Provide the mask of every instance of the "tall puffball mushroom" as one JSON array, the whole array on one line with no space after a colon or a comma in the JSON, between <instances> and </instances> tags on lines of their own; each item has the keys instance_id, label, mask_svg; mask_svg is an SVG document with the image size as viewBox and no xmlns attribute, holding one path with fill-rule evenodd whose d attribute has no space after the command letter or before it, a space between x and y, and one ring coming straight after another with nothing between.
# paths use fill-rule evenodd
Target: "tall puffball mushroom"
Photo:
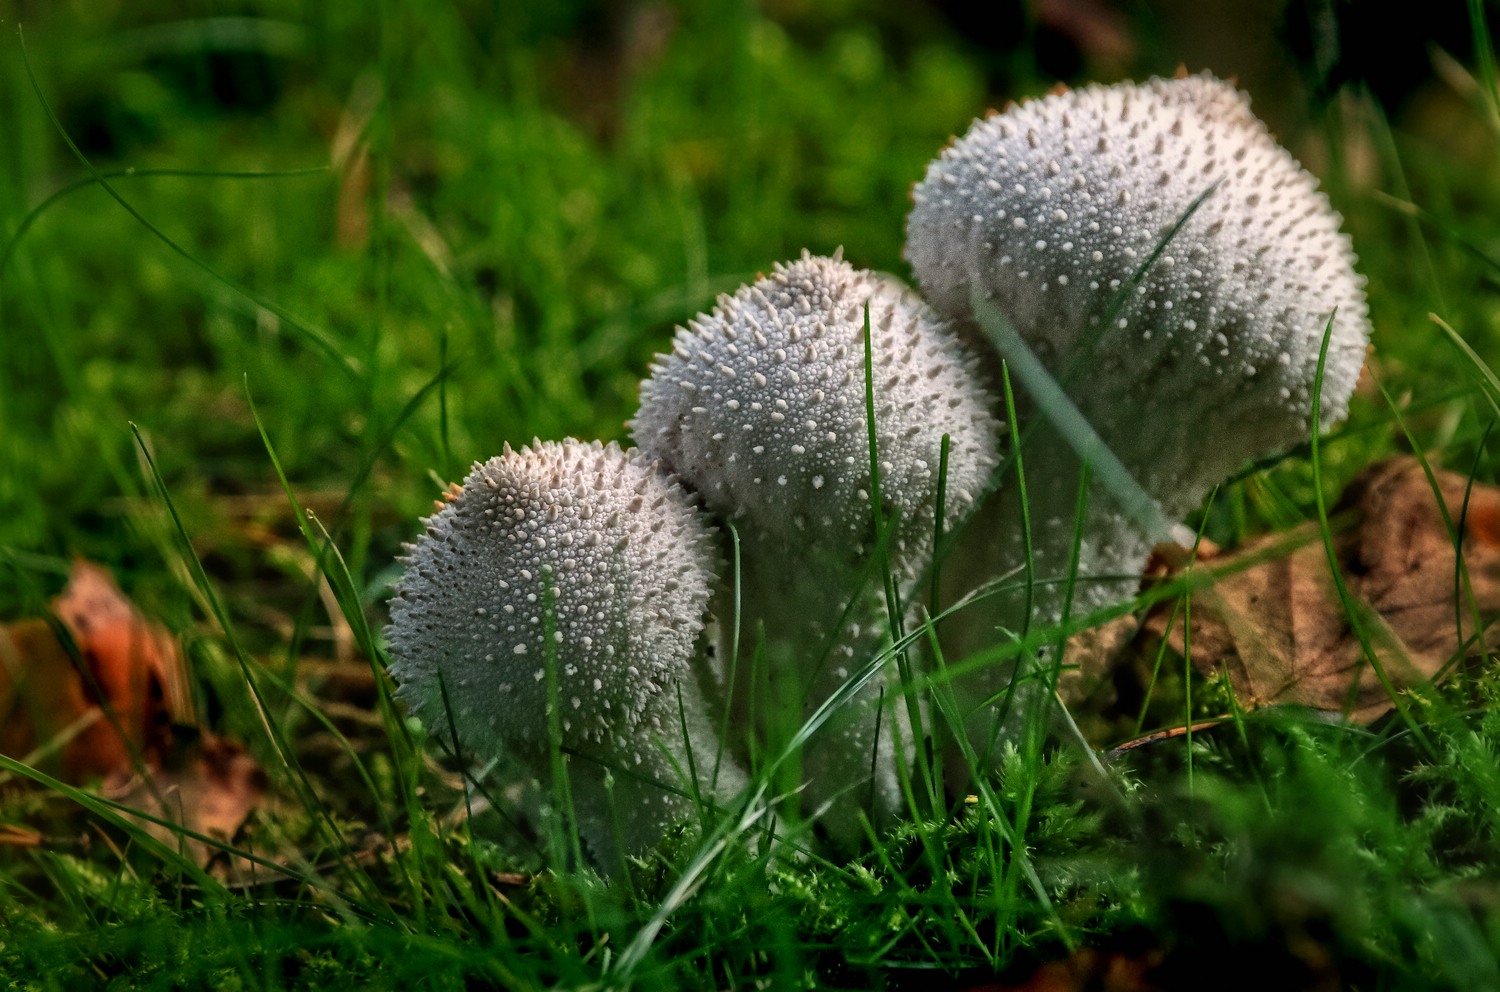
<instances>
[{"instance_id":1,"label":"tall puffball mushroom","mask_svg":"<svg viewBox=\"0 0 1500 992\"><path fill-rule=\"evenodd\" d=\"M554 699L562 747L572 753L569 778L582 837L599 863L608 865L661 839L666 829L693 814L692 793L724 798L744 786L741 772L721 767L717 783L685 781L690 768L706 775L715 765L716 746L691 666L715 579L712 531L678 485L638 452L570 439L511 450L476 466L446 504L425 521L425 534L408 551L387 630L398 695L434 733L481 757L512 756L545 782L549 770Z\"/></svg>"},{"instance_id":2,"label":"tall puffball mushroom","mask_svg":"<svg viewBox=\"0 0 1500 992\"><path fill-rule=\"evenodd\" d=\"M869 581L839 630L834 628L857 590L875 541L864 339L867 306L882 519L895 521L888 543L888 565L903 598L930 561L937 512L942 436L950 437L943 518L948 527L972 504L998 460L1000 426L989 411L993 399L980 384L974 364L947 324L909 292L841 260L803 254L679 329L671 353L657 357L632 428L638 444L695 489L709 508L735 521L742 537L743 629L766 631L771 690L783 700L802 701L810 714L881 650L890 625L878 577ZM857 811L864 809L878 823L901 806L897 761L910 761L912 741L906 702L888 670L866 684L840 722L810 740L802 753L810 808L824 807L824 827L841 840L858 837ZM723 686L745 706L746 685Z\"/></svg>"},{"instance_id":3,"label":"tall puffball mushroom","mask_svg":"<svg viewBox=\"0 0 1500 992\"><path fill-rule=\"evenodd\" d=\"M1023 451L1035 526L1036 576L1063 577L1068 570L1081 465L1077 450L1096 440L1115 457L1094 461L1072 602L1076 612L1129 597L1154 538L1146 518L1177 520L1240 465L1286 448L1343 418L1363 361L1369 330L1363 285L1349 241L1317 181L1278 145L1233 85L1206 75L1089 87L1045 96L979 122L934 161L914 191L905 253L932 305L967 325L982 324L1014 370L1042 368L1027 384L1038 407L1048 408L1047 391L1065 395L1092 429L1040 424ZM1015 486L1002 487L1002 498L984 512L990 532L1001 535L989 566L995 575L1022 563ZM998 621L1010 625L1059 619L1068 582L1036 587L1032 616L1019 616L1021 596L1010 597ZM1317 422L1312 423L1319 357L1326 330L1329 335ZM1123 468L1135 484L1109 484L1107 468Z\"/></svg>"}]
</instances>

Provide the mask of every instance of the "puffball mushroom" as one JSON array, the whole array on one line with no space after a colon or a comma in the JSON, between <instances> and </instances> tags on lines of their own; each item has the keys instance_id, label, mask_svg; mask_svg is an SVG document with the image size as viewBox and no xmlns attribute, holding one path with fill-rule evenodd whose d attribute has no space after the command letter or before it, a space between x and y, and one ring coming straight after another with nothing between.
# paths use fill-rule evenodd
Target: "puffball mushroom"
<instances>
[{"instance_id":1,"label":"puffball mushroom","mask_svg":"<svg viewBox=\"0 0 1500 992\"><path fill-rule=\"evenodd\" d=\"M1166 519L1178 519L1241 464L1284 449L1343 418L1365 354L1369 329L1363 288L1349 240L1316 180L1276 143L1233 85L1206 74L1057 92L978 122L934 161L914 191L905 250L920 286L935 307L959 321L988 324L1003 357L1025 363L1029 350ZM1129 595L1154 537L1126 512L1120 489L1100 485L1096 478L1089 495L1075 603L1082 610ZM1058 577L1067 565L1080 464L1068 442L1079 443L1076 433L1043 430L1024 450L1039 527L1037 568ZM990 517L1002 538L992 566L997 574L1019 563L1014 491ZM1317 424L1312 423L1315 383L1325 329L1329 337ZM1041 595L1034 618L1057 620L1062 596Z\"/></svg>"},{"instance_id":2,"label":"puffball mushroom","mask_svg":"<svg viewBox=\"0 0 1500 992\"><path fill-rule=\"evenodd\" d=\"M687 749L694 748L699 771L714 767L716 750L691 668L715 578L713 532L679 485L639 452L569 439L513 450L479 464L425 525L425 535L409 547L387 630L398 696L437 736L457 741L466 753L491 758L511 754L545 781L550 763L549 719L556 700L563 748L583 759L570 761L570 782L583 838L601 864L644 848L693 811ZM744 778L731 768L720 772L717 794L737 792ZM703 794L715 795L712 783L700 783Z\"/></svg>"},{"instance_id":3,"label":"puffball mushroom","mask_svg":"<svg viewBox=\"0 0 1500 992\"><path fill-rule=\"evenodd\" d=\"M998 460L1000 429L970 357L945 322L906 290L842 260L803 254L678 329L672 349L653 364L632 429L638 444L696 490L708 508L736 521L742 537L743 629L765 628L771 681L812 712L882 649L889 626L878 578L869 584L840 631L831 629L856 591L874 536L869 428L867 420L864 327L868 306L876 439L884 518L897 520L889 539L889 565L904 595L929 562L938 495L942 435L951 436L943 520L949 526L971 504ZM866 684L854 710L838 727L812 738L802 753L812 808L834 801L822 822L837 836L857 837L856 810L865 809L879 823L901 805L896 762L910 760L911 732L899 687L879 677ZM747 688L730 686L743 704Z\"/></svg>"}]
</instances>

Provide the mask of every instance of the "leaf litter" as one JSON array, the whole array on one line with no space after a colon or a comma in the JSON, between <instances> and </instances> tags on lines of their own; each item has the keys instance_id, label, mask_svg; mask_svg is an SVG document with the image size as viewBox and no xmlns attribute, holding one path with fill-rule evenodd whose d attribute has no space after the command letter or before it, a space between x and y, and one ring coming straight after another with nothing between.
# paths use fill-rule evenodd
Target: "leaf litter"
<instances>
[{"instance_id":1,"label":"leaf litter","mask_svg":"<svg viewBox=\"0 0 1500 992\"><path fill-rule=\"evenodd\" d=\"M1144 618L1143 630L1186 657L1205 677L1225 673L1242 708L1289 704L1339 713L1354 723L1369 724L1395 706L1375 664L1398 692L1415 689L1439 679L1486 652L1485 630L1500 610L1500 488L1477 484L1455 472L1434 469L1432 479L1416 457L1398 457L1371 465L1348 485L1333 516L1344 524L1331 536L1334 558L1351 597L1352 611L1339 596L1317 524L1308 524L1287 533L1256 539L1229 554L1201 546L1194 562L1165 576L1208 570L1214 579L1188 593L1187 623L1176 601L1161 603Z\"/></svg>"},{"instance_id":2,"label":"leaf litter","mask_svg":"<svg viewBox=\"0 0 1500 992\"><path fill-rule=\"evenodd\" d=\"M66 586L51 606L52 616L0 624L0 753L36 766L73 785L97 781L102 794L188 831L228 842L266 797L267 776L239 743L200 730L182 646L165 627L145 616L123 593L104 567L75 560ZM143 829L172 846L179 844L179 830L142 818ZM217 849L200 841L187 840L184 847L200 865L207 865ZM7 844L39 836L27 828L11 826Z\"/></svg>"}]
</instances>

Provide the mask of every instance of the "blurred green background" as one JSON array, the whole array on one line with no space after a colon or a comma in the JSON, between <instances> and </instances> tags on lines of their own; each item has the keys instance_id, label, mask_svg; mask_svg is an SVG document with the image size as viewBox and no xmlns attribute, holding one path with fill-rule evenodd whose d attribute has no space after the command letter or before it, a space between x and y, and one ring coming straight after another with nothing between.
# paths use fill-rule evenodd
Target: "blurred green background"
<instances>
[{"instance_id":1,"label":"blurred green background","mask_svg":"<svg viewBox=\"0 0 1500 992\"><path fill-rule=\"evenodd\" d=\"M509 442L573 436L623 439L641 377L675 325L781 258L842 247L853 263L908 275L900 254L909 189L941 146L980 113L1053 86L1202 68L1239 78L1279 136L1321 176L1347 218L1370 281L1382 375L1411 411L1423 443L1467 456L1483 426L1464 370L1425 315L1438 310L1488 357L1496 340L1500 197L1493 98L1463 2L1428 4L1397 31L1363 5L1331 0L1229 4L1063 0L994 5L856 0L372 3L11 1L0 19L0 234L0 545L14 565L0 582L0 616L32 612L60 583L69 554L111 564L149 607L184 628L196 612L129 424L136 424L204 559L271 650L295 623L312 570L284 549L290 519L251 411L253 404L299 495L331 529L376 602L395 552L441 485ZM1379 399L1355 412L1373 427L1329 454L1347 473L1394 442ZM1434 219L1426 225L1390 203L1413 198ZM1249 521L1288 522L1252 505Z\"/></svg>"}]
</instances>

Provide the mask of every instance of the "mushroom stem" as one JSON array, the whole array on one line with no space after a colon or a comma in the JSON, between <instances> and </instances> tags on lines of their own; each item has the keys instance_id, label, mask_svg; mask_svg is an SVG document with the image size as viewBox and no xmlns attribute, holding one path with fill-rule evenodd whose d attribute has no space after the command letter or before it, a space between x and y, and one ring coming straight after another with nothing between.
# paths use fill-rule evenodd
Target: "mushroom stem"
<instances>
[{"instance_id":1,"label":"mushroom stem","mask_svg":"<svg viewBox=\"0 0 1500 992\"><path fill-rule=\"evenodd\" d=\"M965 553L952 559L943 575L950 598L980 590L985 591L944 620L941 632L945 656L956 661L976 655L1003 638L1031 638L1107 607L1129 601L1136 591L1155 540L1139 520L1139 492L1122 497L1082 458L1057 427L1032 410L1018 416L1023 430L1017 434L1024 479L1008 469L996 491L964 525L957 542ZM984 764L996 742L1018 739L1045 703L1064 657L1060 637L1023 654L1017 663L985 667L955 681L954 690L965 717L968 736Z\"/></svg>"}]
</instances>

